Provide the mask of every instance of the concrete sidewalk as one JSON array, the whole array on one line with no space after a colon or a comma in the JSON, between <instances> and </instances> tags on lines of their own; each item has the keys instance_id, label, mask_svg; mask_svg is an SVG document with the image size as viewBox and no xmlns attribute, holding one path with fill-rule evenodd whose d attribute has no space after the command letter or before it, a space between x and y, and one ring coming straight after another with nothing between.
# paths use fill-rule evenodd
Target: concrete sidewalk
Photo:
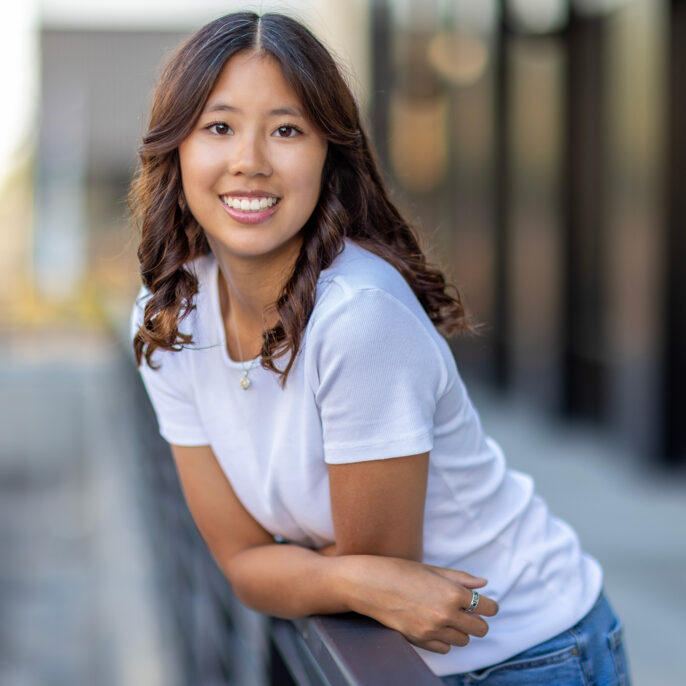
<instances>
[{"instance_id":1,"label":"concrete sidewalk","mask_svg":"<svg viewBox=\"0 0 686 686\"><path fill-rule=\"evenodd\" d=\"M52 330L4 337L0 341L0 540L2 544L0 567L0 685L11 686L177 686L174 655L164 633L163 609L158 605L153 566L141 519L132 430L120 353L102 332Z\"/></svg>"}]
</instances>

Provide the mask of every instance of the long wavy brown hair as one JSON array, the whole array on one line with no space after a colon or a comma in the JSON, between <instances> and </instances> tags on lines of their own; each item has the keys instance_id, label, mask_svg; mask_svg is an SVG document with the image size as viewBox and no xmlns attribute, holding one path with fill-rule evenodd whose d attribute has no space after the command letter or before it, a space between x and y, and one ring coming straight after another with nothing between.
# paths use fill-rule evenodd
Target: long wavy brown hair
<instances>
[{"instance_id":1,"label":"long wavy brown hair","mask_svg":"<svg viewBox=\"0 0 686 686\"><path fill-rule=\"evenodd\" d=\"M275 304L279 323L262 334L261 365L280 375L284 385L300 346L303 333L313 308L319 274L334 261L347 237L392 264L405 278L434 324L446 335L469 328L459 292L447 283L440 270L427 264L415 233L390 200L361 121L356 101L328 50L301 24L285 15L242 12L218 18L190 37L169 60L154 91L149 127L139 151L140 165L129 192L130 207L142 234L138 251L142 280L150 294L144 309L144 321L133 339L137 364L144 360L152 367L151 355L157 348L176 351L193 343L190 335L179 332L179 324L193 309L199 281L186 267L188 262L211 251L204 232L187 208L182 190L178 146L190 134L226 61L241 51L259 51L273 56L279 63L286 81L297 95L311 121L329 142L318 203L302 230L303 244L291 275ZM290 352L285 364L277 367L274 361Z\"/></svg>"}]
</instances>

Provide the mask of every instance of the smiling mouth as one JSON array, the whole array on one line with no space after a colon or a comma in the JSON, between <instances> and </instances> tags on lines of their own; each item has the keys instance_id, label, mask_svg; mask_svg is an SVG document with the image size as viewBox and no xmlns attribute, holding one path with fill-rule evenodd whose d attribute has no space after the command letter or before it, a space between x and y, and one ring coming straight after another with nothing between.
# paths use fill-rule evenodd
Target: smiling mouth
<instances>
[{"instance_id":1,"label":"smiling mouth","mask_svg":"<svg viewBox=\"0 0 686 686\"><path fill-rule=\"evenodd\" d=\"M266 210L272 207L278 203L280 199L273 196L255 196L251 197L223 195L225 196L220 196L222 203L232 209L244 212L258 212Z\"/></svg>"},{"instance_id":2,"label":"smiling mouth","mask_svg":"<svg viewBox=\"0 0 686 686\"><path fill-rule=\"evenodd\" d=\"M256 225L269 221L272 216L277 212L281 198L269 195L262 196L260 195L222 195L220 198L224 211L235 221L244 225Z\"/></svg>"}]
</instances>

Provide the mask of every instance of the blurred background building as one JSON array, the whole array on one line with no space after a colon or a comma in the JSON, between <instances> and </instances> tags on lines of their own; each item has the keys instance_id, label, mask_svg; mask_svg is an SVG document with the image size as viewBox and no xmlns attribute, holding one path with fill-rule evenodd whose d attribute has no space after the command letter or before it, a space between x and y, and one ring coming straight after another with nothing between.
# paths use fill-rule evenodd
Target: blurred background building
<instances>
[{"instance_id":1,"label":"blurred background building","mask_svg":"<svg viewBox=\"0 0 686 686\"><path fill-rule=\"evenodd\" d=\"M292 2L262 2L257 10L279 9L303 18L346 64L396 201L421 230L430 251L461 290L482 334L454 343L459 366L485 397L527 408L527 418L544 426L588 428L611 446L607 475L634 468L645 483L661 483L658 470L671 469L668 479L683 486L680 469L686 464L686 269L686 193L681 189L686 157L686 0L368 0ZM60 393L46 393L41 384L56 370L70 369L62 380L97 405L93 369L125 397L135 383L135 374L123 383L113 329L122 332L137 288L136 238L127 220L126 195L154 81L166 54L205 21L247 5L233 0L87 2L83 0L28 0L5 10L0 30L0 73L6 102L0 113L0 294L4 421L8 437L0 453L0 492L11 511L34 502L15 493L36 486L29 475L16 480L33 454L48 452ZM0 680L9 684L40 683L25 675L3 678L2 663L12 664L11 640L0 637ZM684 572L683 536L665 540L674 568ZM84 429L66 410L58 435ZM24 567L2 564L11 571L0 577L0 612L4 584ZM43 426L46 443L26 436ZM673 684L667 668L660 683ZM45 462L35 458L35 470L45 470ZM26 423L12 419L23 408Z\"/></svg>"},{"instance_id":2,"label":"blurred background building","mask_svg":"<svg viewBox=\"0 0 686 686\"><path fill-rule=\"evenodd\" d=\"M543 411L590 419L611 428L631 445L640 445L648 460L677 462L686 457L686 437L682 423L684 377L680 351L684 346L684 311L677 255L684 255L684 206L677 179L684 163L683 118L683 53L678 53L682 3L657 2L536 0L501 2L374 3L372 33L375 38L372 124L384 161L404 206L434 235L438 255L461 286L478 320L486 324L485 336L461 347L461 365L474 365L479 377L531 399Z\"/></svg>"},{"instance_id":3,"label":"blurred background building","mask_svg":"<svg viewBox=\"0 0 686 686\"><path fill-rule=\"evenodd\" d=\"M460 345L460 362L466 372L531 399L544 411L591 419L611 428L655 462L682 462L686 456L685 402L686 374L680 352L685 337L682 272L684 204L678 181L684 163L682 2L662 0L435 0L431 2L360 0L343 5L325 2L288 5L331 44L349 68L368 117L386 175L400 204L422 227L436 255L462 289L477 321L485 324L482 337ZM145 122L149 94L164 57L198 23L230 8L232 3L167 3L162 13L156 3L80 3L73 0L49 0L17 11L17 23L5 22L3 30L13 38L3 70L19 107L10 109L21 120L10 129L15 149L3 143L3 223L2 268L4 298L21 319L28 303L15 297L16 284L34 307L95 294L128 303L135 283L134 237L128 227L125 196Z\"/></svg>"}]
</instances>

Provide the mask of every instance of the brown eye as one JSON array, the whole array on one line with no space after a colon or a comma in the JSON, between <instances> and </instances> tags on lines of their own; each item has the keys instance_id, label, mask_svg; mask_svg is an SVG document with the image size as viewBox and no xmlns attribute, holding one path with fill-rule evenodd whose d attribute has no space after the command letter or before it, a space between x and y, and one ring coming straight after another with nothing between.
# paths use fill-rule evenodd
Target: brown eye
<instances>
[{"instance_id":1,"label":"brown eye","mask_svg":"<svg viewBox=\"0 0 686 686\"><path fill-rule=\"evenodd\" d=\"M229 134L231 131L230 127L225 123L220 122L216 122L208 126L207 129L213 133L217 135L221 135L221 136Z\"/></svg>"},{"instance_id":2,"label":"brown eye","mask_svg":"<svg viewBox=\"0 0 686 686\"><path fill-rule=\"evenodd\" d=\"M296 127L292 125L284 125L277 128L275 132L277 137L286 138L291 138L297 136L301 131Z\"/></svg>"}]
</instances>

